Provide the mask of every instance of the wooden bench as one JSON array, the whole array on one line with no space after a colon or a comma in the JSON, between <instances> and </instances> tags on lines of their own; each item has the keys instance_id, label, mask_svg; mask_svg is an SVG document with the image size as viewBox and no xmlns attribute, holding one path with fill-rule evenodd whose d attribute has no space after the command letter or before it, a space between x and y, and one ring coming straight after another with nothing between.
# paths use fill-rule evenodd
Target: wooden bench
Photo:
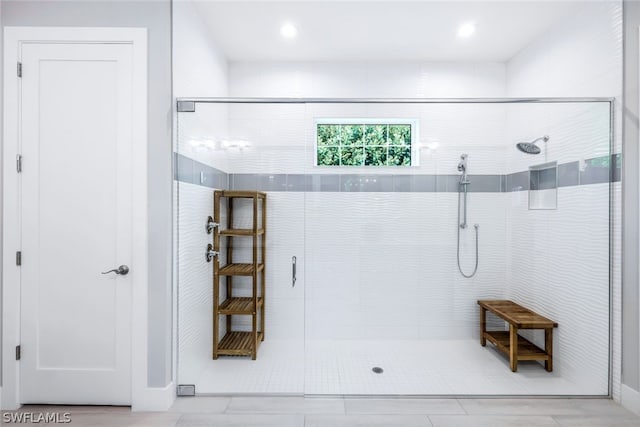
<instances>
[{"instance_id":1,"label":"wooden bench","mask_svg":"<svg viewBox=\"0 0 640 427\"><path fill-rule=\"evenodd\" d=\"M511 370L516 373L518 365L518 360L544 360L545 369L551 373L553 366L553 328L558 327L557 323L511 301L507 300L477 300L480 307L480 341L482 346L486 346L487 339L509 357ZM540 348L528 340L518 335L519 329L545 329L545 349ZM486 331L486 314L487 310L509 323L509 331Z\"/></svg>"}]
</instances>

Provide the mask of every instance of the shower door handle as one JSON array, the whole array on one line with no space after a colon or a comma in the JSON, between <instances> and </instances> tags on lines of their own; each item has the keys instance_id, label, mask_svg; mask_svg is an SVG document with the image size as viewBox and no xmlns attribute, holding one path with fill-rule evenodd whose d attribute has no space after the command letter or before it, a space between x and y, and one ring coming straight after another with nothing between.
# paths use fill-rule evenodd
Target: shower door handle
<instances>
[{"instance_id":1,"label":"shower door handle","mask_svg":"<svg viewBox=\"0 0 640 427\"><path fill-rule=\"evenodd\" d=\"M296 287L295 286L297 279L297 258L298 257L294 256L292 258L292 287Z\"/></svg>"}]
</instances>

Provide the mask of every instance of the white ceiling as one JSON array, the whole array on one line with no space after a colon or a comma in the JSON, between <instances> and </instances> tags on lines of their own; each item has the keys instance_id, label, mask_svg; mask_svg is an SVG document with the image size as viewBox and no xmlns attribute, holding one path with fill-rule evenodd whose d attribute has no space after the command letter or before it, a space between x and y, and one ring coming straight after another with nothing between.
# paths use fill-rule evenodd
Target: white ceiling
<instances>
[{"instance_id":1,"label":"white ceiling","mask_svg":"<svg viewBox=\"0 0 640 427\"><path fill-rule=\"evenodd\" d=\"M229 61L495 61L502 62L511 58L520 50L541 35L556 21L569 18L583 3L574 1L375 1L326 1L300 0L294 1L194 0L217 45L221 48ZM465 40L457 38L457 29L466 21L474 21L477 27L475 35ZM291 22L297 27L299 34L295 40L286 40L280 34L280 28L284 22Z\"/></svg>"}]
</instances>

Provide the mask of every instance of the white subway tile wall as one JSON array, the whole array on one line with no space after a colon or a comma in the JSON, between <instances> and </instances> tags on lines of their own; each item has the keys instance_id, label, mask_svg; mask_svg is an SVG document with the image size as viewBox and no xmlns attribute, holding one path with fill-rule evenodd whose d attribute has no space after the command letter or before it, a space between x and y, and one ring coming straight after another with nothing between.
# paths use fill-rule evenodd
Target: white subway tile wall
<instances>
[{"instance_id":1,"label":"white subway tile wall","mask_svg":"<svg viewBox=\"0 0 640 427\"><path fill-rule=\"evenodd\" d=\"M178 317L179 327L178 342L179 378L181 384L195 384L211 359L212 347L212 309L213 297L211 285L212 279L212 271L211 264L206 262L204 254L210 236L204 232L206 221L213 204L213 193L210 188L186 183L178 183L176 190L179 195L177 249L179 263L177 271L178 281Z\"/></svg>"},{"instance_id":2,"label":"white subway tile wall","mask_svg":"<svg viewBox=\"0 0 640 427\"><path fill-rule=\"evenodd\" d=\"M559 326L554 335L554 369L565 379L573 383L583 385L584 389L606 394L608 386L609 288L609 183L558 188L558 210L528 210L525 193L507 193L508 203L506 227L507 237L506 296L558 322ZM537 331L534 335L524 333L540 346L545 340Z\"/></svg>"}]
</instances>

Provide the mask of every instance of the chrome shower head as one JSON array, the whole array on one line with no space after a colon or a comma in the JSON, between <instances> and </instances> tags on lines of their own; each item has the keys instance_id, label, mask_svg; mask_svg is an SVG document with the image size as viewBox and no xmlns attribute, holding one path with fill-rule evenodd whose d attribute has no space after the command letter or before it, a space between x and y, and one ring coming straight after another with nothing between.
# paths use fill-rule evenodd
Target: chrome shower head
<instances>
[{"instance_id":1,"label":"chrome shower head","mask_svg":"<svg viewBox=\"0 0 640 427\"><path fill-rule=\"evenodd\" d=\"M535 144L541 140L547 142L550 138L546 134L545 136L538 138L533 141L529 142L521 142L516 144L517 149L524 153L529 154L537 155L541 152L541 148Z\"/></svg>"},{"instance_id":2,"label":"chrome shower head","mask_svg":"<svg viewBox=\"0 0 640 427\"><path fill-rule=\"evenodd\" d=\"M521 142L522 143L517 143L516 146L520 151L525 153L528 154L532 154L536 155L540 153L541 151L540 147L538 147L535 143Z\"/></svg>"}]
</instances>

